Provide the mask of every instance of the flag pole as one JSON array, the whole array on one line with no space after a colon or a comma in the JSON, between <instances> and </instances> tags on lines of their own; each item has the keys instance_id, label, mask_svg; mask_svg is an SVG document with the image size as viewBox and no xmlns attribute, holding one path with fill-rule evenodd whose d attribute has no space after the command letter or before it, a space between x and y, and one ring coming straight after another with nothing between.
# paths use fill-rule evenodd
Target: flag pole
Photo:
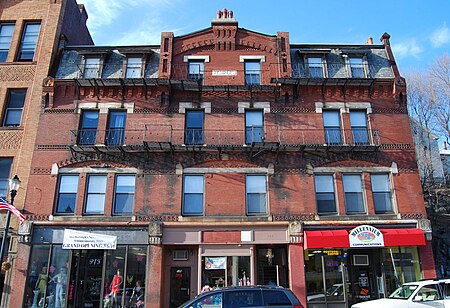
<instances>
[{"instance_id":1,"label":"flag pole","mask_svg":"<svg viewBox=\"0 0 450 308\"><path fill-rule=\"evenodd\" d=\"M11 216L11 211L7 210L7 216L4 230L0 252L0 266L3 262L3 256L6 248L6 252L7 250L7 239L9 228ZM15 196L20 185L20 181L17 175L15 175L10 181L10 204L13 205Z\"/></svg>"}]
</instances>

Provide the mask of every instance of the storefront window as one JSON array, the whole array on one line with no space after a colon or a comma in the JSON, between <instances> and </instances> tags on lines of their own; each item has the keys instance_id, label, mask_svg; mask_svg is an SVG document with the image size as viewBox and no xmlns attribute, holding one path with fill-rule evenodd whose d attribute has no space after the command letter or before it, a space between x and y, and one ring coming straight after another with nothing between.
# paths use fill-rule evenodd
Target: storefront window
<instances>
[{"instance_id":1,"label":"storefront window","mask_svg":"<svg viewBox=\"0 0 450 308\"><path fill-rule=\"evenodd\" d=\"M285 247L263 246L259 246L257 249L257 260L256 269L258 274L257 277L257 285L277 285L282 286L288 288L288 278L287 255Z\"/></svg>"},{"instance_id":2,"label":"storefront window","mask_svg":"<svg viewBox=\"0 0 450 308\"><path fill-rule=\"evenodd\" d=\"M48 307L61 308L65 307L65 298L67 281L68 277L69 257L70 250L62 250L61 246L59 245L52 248L52 254L49 269L48 267L49 276L46 293L46 303Z\"/></svg>"},{"instance_id":3,"label":"storefront window","mask_svg":"<svg viewBox=\"0 0 450 308\"><path fill-rule=\"evenodd\" d=\"M42 303L42 306L38 306L43 307L45 299L45 296L48 279L48 263L50 248L50 246L46 245L37 245L33 247L31 255L29 267L29 273L27 285L25 292L24 307L27 308L32 307L36 307Z\"/></svg>"},{"instance_id":4,"label":"storefront window","mask_svg":"<svg viewBox=\"0 0 450 308\"><path fill-rule=\"evenodd\" d=\"M115 250L108 250L106 253L106 261L104 289L105 299L109 299L113 307L114 306L121 306L122 301L123 297L124 285L124 271L125 263L126 247L119 247Z\"/></svg>"},{"instance_id":5,"label":"storefront window","mask_svg":"<svg viewBox=\"0 0 450 308\"><path fill-rule=\"evenodd\" d=\"M126 268L127 272L125 281L126 285L126 292L125 307L134 308L140 308L144 306L145 300L145 286L146 256L146 246L140 247L129 247L128 251L127 264Z\"/></svg>"},{"instance_id":6,"label":"storefront window","mask_svg":"<svg viewBox=\"0 0 450 308\"><path fill-rule=\"evenodd\" d=\"M209 286L213 288L228 286L240 286L251 285L250 257L246 256L231 256L227 257L202 257L202 287Z\"/></svg>"}]
</instances>

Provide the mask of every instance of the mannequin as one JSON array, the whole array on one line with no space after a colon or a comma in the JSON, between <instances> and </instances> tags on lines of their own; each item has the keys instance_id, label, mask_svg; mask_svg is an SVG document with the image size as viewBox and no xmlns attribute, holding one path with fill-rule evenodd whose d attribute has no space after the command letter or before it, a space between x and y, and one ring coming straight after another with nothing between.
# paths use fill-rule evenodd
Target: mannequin
<instances>
[{"instance_id":1,"label":"mannequin","mask_svg":"<svg viewBox=\"0 0 450 308\"><path fill-rule=\"evenodd\" d=\"M55 293L56 299L55 304L55 308L60 308L64 307L64 293L66 285L67 275L67 270L65 267L61 267L59 273L52 278L51 279L52 282L56 283L56 295Z\"/></svg>"},{"instance_id":2,"label":"mannequin","mask_svg":"<svg viewBox=\"0 0 450 308\"><path fill-rule=\"evenodd\" d=\"M142 286L142 282L139 280L136 281L136 285L133 289L133 292L131 297L130 300L130 304L134 299L135 301L136 308L140 308L144 306L144 287Z\"/></svg>"},{"instance_id":3,"label":"mannequin","mask_svg":"<svg viewBox=\"0 0 450 308\"><path fill-rule=\"evenodd\" d=\"M41 297L45 296L45 292L47 283L47 267L42 267L41 271L36 282L35 289L38 290Z\"/></svg>"},{"instance_id":4,"label":"mannequin","mask_svg":"<svg viewBox=\"0 0 450 308\"><path fill-rule=\"evenodd\" d=\"M114 275L111 285L111 291L113 307L116 307L117 305L118 300L118 296L120 293L121 289L121 285L123 281L123 278L121 274L121 270L119 269L118 268L116 275Z\"/></svg>"}]
</instances>

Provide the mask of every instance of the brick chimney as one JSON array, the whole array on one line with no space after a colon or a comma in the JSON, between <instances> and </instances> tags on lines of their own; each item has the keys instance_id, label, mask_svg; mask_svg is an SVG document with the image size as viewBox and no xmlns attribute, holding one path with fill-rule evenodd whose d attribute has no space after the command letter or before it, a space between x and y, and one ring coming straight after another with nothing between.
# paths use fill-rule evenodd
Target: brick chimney
<instances>
[{"instance_id":1,"label":"brick chimney","mask_svg":"<svg viewBox=\"0 0 450 308\"><path fill-rule=\"evenodd\" d=\"M365 43L367 45L373 45L373 38L371 37L369 37Z\"/></svg>"},{"instance_id":2,"label":"brick chimney","mask_svg":"<svg viewBox=\"0 0 450 308\"><path fill-rule=\"evenodd\" d=\"M385 32L380 39L380 41L384 44L382 45L389 46L390 44L390 40L389 42L390 36L389 34Z\"/></svg>"},{"instance_id":3,"label":"brick chimney","mask_svg":"<svg viewBox=\"0 0 450 308\"><path fill-rule=\"evenodd\" d=\"M225 8L217 11L216 16L213 20L211 24L212 28L215 38L215 47L216 51L235 50L236 42L236 34L238 27L238 22L234 19L232 11Z\"/></svg>"}]
</instances>

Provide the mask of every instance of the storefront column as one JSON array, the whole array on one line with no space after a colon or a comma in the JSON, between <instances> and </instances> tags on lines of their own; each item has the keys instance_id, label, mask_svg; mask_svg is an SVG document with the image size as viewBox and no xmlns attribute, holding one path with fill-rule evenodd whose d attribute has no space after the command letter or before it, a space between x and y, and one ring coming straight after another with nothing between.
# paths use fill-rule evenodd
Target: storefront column
<instances>
[{"instance_id":1,"label":"storefront column","mask_svg":"<svg viewBox=\"0 0 450 308\"><path fill-rule=\"evenodd\" d=\"M9 288L10 295L9 298L9 303L17 303L17 307L21 307L24 295L24 290L26 282L26 277L27 271L23 269L28 269L31 247L32 246L20 243L19 242L16 258L10 271L9 275L11 275L10 283L8 286L6 283L4 288ZM2 303L2 307L11 307L14 305L8 305L8 303ZM5 298L8 299L8 297Z\"/></svg>"},{"instance_id":2,"label":"storefront column","mask_svg":"<svg viewBox=\"0 0 450 308\"><path fill-rule=\"evenodd\" d=\"M303 304L306 304L306 295L305 280L304 257L304 251L302 245L295 244L291 244L289 247L289 257L290 271L289 269L290 277L290 288Z\"/></svg>"},{"instance_id":3,"label":"storefront column","mask_svg":"<svg viewBox=\"0 0 450 308\"><path fill-rule=\"evenodd\" d=\"M422 269L424 277L422 278L427 279L432 279L436 278L436 272L434 260L433 256L432 245L431 241L427 240L426 241L425 240L426 244L425 246L419 246L420 257L422 265Z\"/></svg>"},{"instance_id":4,"label":"storefront column","mask_svg":"<svg viewBox=\"0 0 450 308\"><path fill-rule=\"evenodd\" d=\"M147 271L147 283L146 293L146 306L151 307L163 307L163 302L162 298L164 295L162 292L162 278L163 270L162 266L163 254L163 249L162 245L150 245L149 248Z\"/></svg>"}]
</instances>

